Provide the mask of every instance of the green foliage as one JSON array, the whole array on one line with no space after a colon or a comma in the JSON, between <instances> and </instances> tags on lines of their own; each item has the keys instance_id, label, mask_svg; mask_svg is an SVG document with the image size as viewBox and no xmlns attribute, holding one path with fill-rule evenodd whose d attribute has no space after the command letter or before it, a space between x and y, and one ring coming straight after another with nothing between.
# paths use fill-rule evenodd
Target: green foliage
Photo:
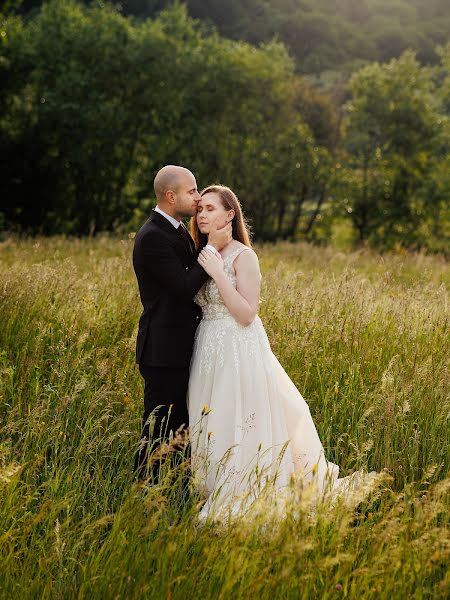
<instances>
[{"instance_id":1,"label":"green foliage","mask_svg":"<svg viewBox=\"0 0 450 600\"><path fill-rule=\"evenodd\" d=\"M0 3L0 15L5 14L7 14L14 11L22 4L22 0L1 0Z\"/></svg>"},{"instance_id":2,"label":"green foliage","mask_svg":"<svg viewBox=\"0 0 450 600\"><path fill-rule=\"evenodd\" d=\"M184 9L176 7L161 13L158 19L133 24L109 7L85 8L71 1L53 0L25 24L15 17L5 21L1 63L7 83L0 96L4 110L0 123L5 204L2 208L6 222L30 231L83 233L110 228L129 219L138 205L147 206L152 197L152 182L156 169L167 163L187 164L196 174L201 185L220 179L237 188L251 218L258 221L257 235L274 235L264 217L277 200L274 194L275 178L286 168L296 176L284 175L285 204L298 190L298 174L290 167L301 160L292 151L292 144L311 145L307 160L312 160L314 140L304 119L325 143L334 117L333 108L296 79L293 63L282 45L272 42L256 50L249 45L206 34L188 18Z\"/></svg>"},{"instance_id":3,"label":"green foliage","mask_svg":"<svg viewBox=\"0 0 450 600\"><path fill-rule=\"evenodd\" d=\"M124 14L144 18L154 17L162 10L176 3L185 4L191 16L218 30L224 36L237 40L244 40L254 44L264 43L276 37L285 44L296 61L300 71L306 73L319 73L325 70L346 70L359 61L382 61L397 57L408 48L414 49L423 63L437 63L436 45L449 41L450 21L450 8L447 0L338 0L266 0L170 0L123 0L119 5ZM42 4L41 0L23 0L22 5L24 12ZM85 0L85 4L91 4L91 0Z\"/></svg>"},{"instance_id":4,"label":"green foliage","mask_svg":"<svg viewBox=\"0 0 450 600\"><path fill-rule=\"evenodd\" d=\"M211 598L311 599L316 598L419 598L448 599L450 588L448 569L450 538L448 514L450 482L449 378L448 374L449 266L439 257L402 253L379 255L365 250L349 253L307 245L282 244L258 248L263 276L261 315L274 352L308 403L328 458L341 466L342 476L363 465L385 474L380 489L354 509L323 507L312 517L305 509L301 489L296 492L286 514L274 514L272 501L258 517L223 526L197 527L198 497L194 489L190 501L181 502L180 473L171 473L156 487L133 485L131 468L139 436L143 397L142 380L134 363L134 345L140 304L130 261L132 241L100 236L81 240L60 238L6 239L0 246L0 575L0 598L162 599Z\"/></svg>"},{"instance_id":5,"label":"green foliage","mask_svg":"<svg viewBox=\"0 0 450 600\"><path fill-rule=\"evenodd\" d=\"M333 236L333 220L351 219L358 240L382 247L402 245L445 251L449 234L449 170L450 110L449 45L436 49L440 63L424 67L410 50L388 64L373 63L356 72L348 87L336 81L336 72L324 73L320 80L333 89L333 98L322 95L297 73L298 67L282 42L268 41L256 48L244 42L224 38L203 22L191 20L184 5L168 7L163 0L138 4L156 19L127 18L109 4L93 3L88 7L73 0L51 0L24 18L13 14L2 18L0 37L0 175L2 182L0 229L50 234L56 232L86 234L106 230L138 228L154 203L152 183L155 172L166 163L184 164L195 172L200 188L218 180L236 189L258 240L295 239L301 236L323 244ZM250 0L241 4L197 3L194 9L211 18L215 11L231 24L254 25L255 33L270 11L277 12L270 27L291 37L321 67L325 53L333 60L347 60L346 44L353 44L362 62L373 55L374 42L362 30L375 14L382 16L384 33L402 23L402 36L422 4L342 1L340 14L330 18L328 0L311 4L285 0L263 4ZM438 0L421 13L423 19L444 19L447 10ZM304 33L299 37L297 20L286 16L299 12ZM339 106L348 99L343 120ZM345 16L346 30L335 24ZM246 36L241 27L232 37ZM321 51L308 37L319 40ZM349 26L357 27L359 38Z\"/></svg>"},{"instance_id":6,"label":"green foliage","mask_svg":"<svg viewBox=\"0 0 450 600\"><path fill-rule=\"evenodd\" d=\"M257 44L268 40L275 36L285 43L296 60L300 71L308 73L319 73L328 69L337 69L361 59L366 61L385 60L398 56L408 48L414 48L423 62L437 62L435 47L449 40L450 10L447 0L412 0L341 0L337 3L333 0L226 0L184 0L191 15L215 26L221 34L234 39L242 39ZM126 13L144 17L152 16L164 7L172 4L174 0L124 0L122 5Z\"/></svg>"},{"instance_id":7,"label":"green foliage","mask_svg":"<svg viewBox=\"0 0 450 600\"><path fill-rule=\"evenodd\" d=\"M374 64L366 67L352 77L350 84L351 100L347 105L346 144L349 154L349 169L345 185L350 202L348 209L361 241L368 238L378 246L389 246L395 243L412 244L423 244L426 238L420 228L430 214L438 222L448 197L445 192L433 191L430 185L436 169L441 170L444 164L444 146L449 144L448 119L443 113L432 69L421 67L412 52L406 52L397 60L393 60L387 65Z\"/></svg>"}]
</instances>

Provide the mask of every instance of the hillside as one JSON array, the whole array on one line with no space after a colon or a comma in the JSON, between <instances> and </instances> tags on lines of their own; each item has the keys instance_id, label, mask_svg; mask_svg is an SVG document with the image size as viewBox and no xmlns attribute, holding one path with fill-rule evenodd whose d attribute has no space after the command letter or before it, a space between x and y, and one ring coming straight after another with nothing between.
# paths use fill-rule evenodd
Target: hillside
<instances>
[{"instance_id":1,"label":"hillside","mask_svg":"<svg viewBox=\"0 0 450 600\"><path fill-rule=\"evenodd\" d=\"M385 61L398 56L407 48L416 49L420 62L433 63L437 60L435 47L446 42L450 37L450 3L446 0L227 0L185 0L190 15L218 29L221 34L232 39L240 39L257 44L277 37L285 43L296 60L300 72L313 74L329 70L352 71L363 63L373 61ZM169 5L175 0L122 0L120 4L124 13L142 18L153 16ZM41 0L25 0L22 4L22 11L28 11L41 4Z\"/></svg>"}]
</instances>

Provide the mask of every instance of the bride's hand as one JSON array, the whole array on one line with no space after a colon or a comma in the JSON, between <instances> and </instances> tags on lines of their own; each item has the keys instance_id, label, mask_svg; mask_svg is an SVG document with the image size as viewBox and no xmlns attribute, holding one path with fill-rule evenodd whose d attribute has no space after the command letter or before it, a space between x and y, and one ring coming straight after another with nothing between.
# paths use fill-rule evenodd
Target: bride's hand
<instances>
[{"instance_id":1,"label":"bride's hand","mask_svg":"<svg viewBox=\"0 0 450 600\"><path fill-rule=\"evenodd\" d=\"M197 259L199 263L208 274L215 280L223 271L223 261L221 257L214 254L208 250L203 249L200 253Z\"/></svg>"}]
</instances>

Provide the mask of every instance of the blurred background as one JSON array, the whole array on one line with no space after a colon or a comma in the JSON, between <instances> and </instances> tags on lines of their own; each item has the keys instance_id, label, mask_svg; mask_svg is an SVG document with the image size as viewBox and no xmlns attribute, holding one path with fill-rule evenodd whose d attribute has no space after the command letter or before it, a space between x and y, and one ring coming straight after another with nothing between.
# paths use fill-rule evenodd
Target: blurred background
<instances>
[{"instance_id":1,"label":"blurred background","mask_svg":"<svg viewBox=\"0 0 450 600\"><path fill-rule=\"evenodd\" d=\"M160 0L125 0L121 3L68 1L9 0L0 4L0 237L12 233L92 235L102 231L135 231L154 205L152 183L156 171L167 162L184 165L195 173L200 188L217 181L233 187L240 198L258 241L305 239L319 244L368 245L382 250L404 248L449 253L450 230L450 3L446 0L194 0L179 2Z\"/></svg>"}]
</instances>

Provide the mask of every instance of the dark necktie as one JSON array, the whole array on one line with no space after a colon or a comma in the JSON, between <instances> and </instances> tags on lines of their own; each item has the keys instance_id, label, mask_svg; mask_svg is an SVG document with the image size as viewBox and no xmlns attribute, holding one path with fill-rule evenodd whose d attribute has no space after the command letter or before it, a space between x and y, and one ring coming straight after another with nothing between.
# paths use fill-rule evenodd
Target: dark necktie
<instances>
[{"instance_id":1,"label":"dark necktie","mask_svg":"<svg viewBox=\"0 0 450 600\"><path fill-rule=\"evenodd\" d=\"M190 236L185 227L183 223L180 223L178 230L185 242L189 248L190 252L193 253L193 250L191 244L191 240Z\"/></svg>"}]
</instances>

